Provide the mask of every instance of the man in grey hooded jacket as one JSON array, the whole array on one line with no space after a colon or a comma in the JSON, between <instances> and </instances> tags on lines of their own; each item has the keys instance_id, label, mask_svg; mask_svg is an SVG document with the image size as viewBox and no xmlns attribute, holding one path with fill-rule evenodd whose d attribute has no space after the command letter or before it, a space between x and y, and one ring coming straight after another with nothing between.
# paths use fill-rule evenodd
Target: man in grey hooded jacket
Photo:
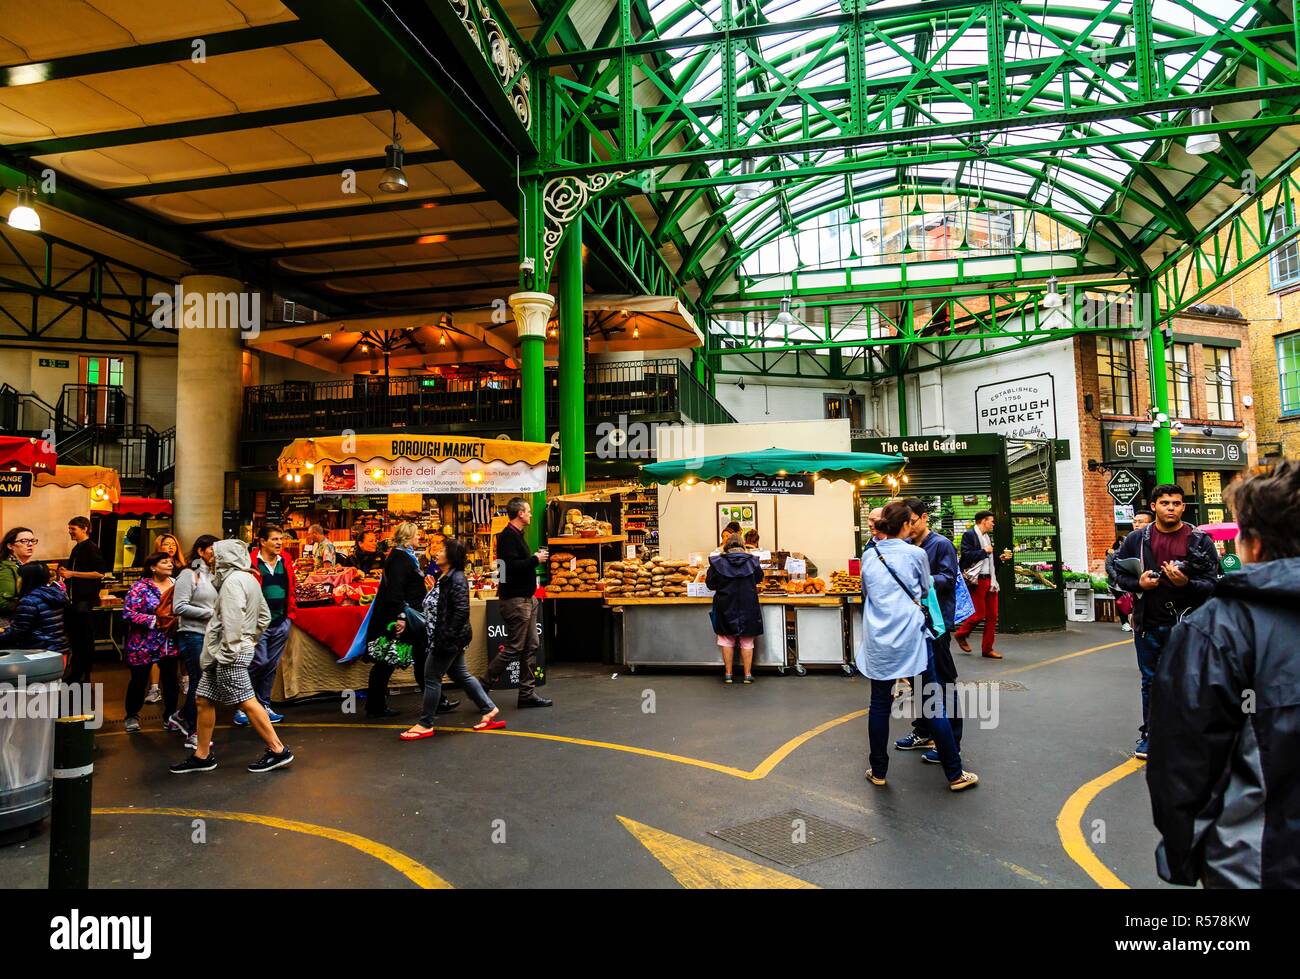
<instances>
[{"instance_id":1,"label":"man in grey hooded jacket","mask_svg":"<svg viewBox=\"0 0 1300 979\"><path fill-rule=\"evenodd\" d=\"M288 765L294 756L278 737L264 709L256 697L249 672L257 641L269 624L271 616L259 583L252 571L248 547L239 540L225 540L214 543L215 568L212 582L219 592L204 637L204 646L200 662L202 671L197 690L198 711L196 747L191 757L169 769L174 775L214 770L217 763L210 749L211 737L215 726L217 705L236 706L245 711L252 726L266 744L266 752L260 760L249 767L250 772L263 773Z\"/></svg>"}]
</instances>

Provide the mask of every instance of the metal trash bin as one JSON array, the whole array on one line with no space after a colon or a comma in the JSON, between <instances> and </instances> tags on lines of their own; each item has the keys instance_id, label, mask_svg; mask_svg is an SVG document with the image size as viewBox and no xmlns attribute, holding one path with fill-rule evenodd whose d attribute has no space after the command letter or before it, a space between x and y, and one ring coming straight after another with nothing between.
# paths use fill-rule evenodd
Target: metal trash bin
<instances>
[{"instance_id":1,"label":"metal trash bin","mask_svg":"<svg viewBox=\"0 0 1300 979\"><path fill-rule=\"evenodd\" d=\"M65 665L61 654L40 650L0 650L0 697L7 701L0 706L0 833L39 822L50 814L54 736L58 684Z\"/></svg>"}]
</instances>

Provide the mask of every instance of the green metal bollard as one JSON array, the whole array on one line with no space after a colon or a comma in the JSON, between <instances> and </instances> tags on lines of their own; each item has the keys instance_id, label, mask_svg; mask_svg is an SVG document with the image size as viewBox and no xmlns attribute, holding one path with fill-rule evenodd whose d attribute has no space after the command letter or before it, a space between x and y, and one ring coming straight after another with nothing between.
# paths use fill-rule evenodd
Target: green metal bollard
<instances>
[{"instance_id":1,"label":"green metal bollard","mask_svg":"<svg viewBox=\"0 0 1300 979\"><path fill-rule=\"evenodd\" d=\"M55 722L54 760L50 826L49 889L86 889L89 885L90 830L93 764L93 732L85 723L94 719L91 714L57 718Z\"/></svg>"}]
</instances>

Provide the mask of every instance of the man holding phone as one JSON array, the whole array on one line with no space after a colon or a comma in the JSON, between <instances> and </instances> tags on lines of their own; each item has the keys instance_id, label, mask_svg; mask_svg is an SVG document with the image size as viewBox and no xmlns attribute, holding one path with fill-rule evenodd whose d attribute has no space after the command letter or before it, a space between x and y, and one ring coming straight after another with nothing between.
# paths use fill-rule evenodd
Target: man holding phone
<instances>
[{"instance_id":1,"label":"man holding phone","mask_svg":"<svg viewBox=\"0 0 1300 979\"><path fill-rule=\"evenodd\" d=\"M1188 612L1200 606L1212 596L1217 578L1218 555L1211 537L1182 520L1185 506L1183 489L1175 484L1162 484L1153 489L1150 499L1156 522L1126 536L1115 563L1118 587L1135 595L1132 623L1137 659L1141 676L1142 725L1134 756L1140 759L1147 758L1150 687L1171 630Z\"/></svg>"}]
</instances>

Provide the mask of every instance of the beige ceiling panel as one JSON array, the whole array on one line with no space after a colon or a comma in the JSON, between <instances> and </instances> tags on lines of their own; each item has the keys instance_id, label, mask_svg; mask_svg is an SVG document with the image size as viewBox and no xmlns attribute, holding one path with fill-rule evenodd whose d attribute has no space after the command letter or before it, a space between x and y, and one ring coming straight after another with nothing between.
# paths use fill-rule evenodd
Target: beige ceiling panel
<instances>
[{"instance_id":1,"label":"beige ceiling panel","mask_svg":"<svg viewBox=\"0 0 1300 979\"><path fill-rule=\"evenodd\" d=\"M277 0L228 0L229 6L241 12L248 23L253 24L295 19L290 11Z\"/></svg>"},{"instance_id":2,"label":"beige ceiling panel","mask_svg":"<svg viewBox=\"0 0 1300 979\"><path fill-rule=\"evenodd\" d=\"M129 45L133 43L132 35L112 19L81 0L41 0L37 2L22 2L6 0L0 30L8 41L24 53L19 61L32 61ZM158 2L140 4L157 7Z\"/></svg>"},{"instance_id":3,"label":"beige ceiling panel","mask_svg":"<svg viewBox=\"0 0 1300 979\"><path fill-rule=\"evenodd\" d=\"M0 104L0 143L9 142L20 142L33 139L49 137L53 134L48 127L33 119L21 113L11 110Z\"/></svg>"},{"instance_id":4,"label":"beige ceiling panel","mask_svg":"<svg viewBox=\"0 0 1300 979\"><path fill-rule=\"evenodd\" d=\"M203 63L184 62L184 69L236 104L241 112L334 99L338 95L300 61L283 48L269 48L214 57Z\"/></svg>"},{"instance_id":5,"label":"beige ceiling panel","mask_svg":"<svg viewBox=\"0 0 1300 979\"><path fill-rule=\"evenodd\" d=\"M325 42L318 40L289 45L284 49L297 59L309 70L318 77L341 98L365 95L374 91L367 81Z\"/></svg>"},{"instance_id":6,"label":"beige ceiling panel","mask_svg":"<svg viewBox=\"0 0 1300 979\"><path fill-rule=\"evenodd\" d=\"M229 114L238 111L238 106L195 77L183 67L173 64L142 69L105 73L87 77L84 83L136 114L148 125L164 124L184 120ZM159 98L159 92L167 92L167 98Z\"/></svg>"},{"instance_id":7,"label":"beige ceiling panel","mask_svg":"<svg viewBox=\"0 0 1300 979\"><path fill-rule=\"evenodd\" d=\"M286 138L275 128L241 130L228 133L188 137L185 142L218 163L228 171L254 170L313 163L314 157L305 153L291 140ZM186 176L200 176L201 172Z\"/></svg>"},{"instance_id":8,"label":"beige ceiling panel","mask_svg":"<svg viewBox=\"0 0 1300 979\"><path fill-rule=\"evenodd\" d=\"M231 215L284 210L289 209L289 204L271 189L257 184L245 187L217 189L200 194L173 194L163 198L141 199L137 202L172 221L197 221L218 220Z\"/></svg>"},{"instance_id":9,"label":"beige ceiling panel","mask_svg":"<svg viewBox=\"0 0 1300 979\"><path fill-rule=\"evenodd\" d=\"M205 31L212 32L293 19L292 14L278 2L229 2L225 0L186 0L182 4L170 0L88 0L89 5L130 32L139 44L182 37L196 36Z\"/></svg>"},{"instance_id":10,"label":"beige ceiling panel","mask_svg":"<svg viewBox=\"0 0 1300 979\"><path fill-rule=\"evenodd\" d=\"M24 63L28 60L23 50L15 44L3 37L0 37L0 65L11 65Z\"/></svg>"},{"instance_id":11,"label":"beige ceiling panel","mask_svg":"<svg viewBox=\"0 0 1300 979\"><path fill-rule=\"evenodd\" d=\"M68 215L52 208L44 208L41 213L43 233L73 242L82 247L162 275L178 276L186 270L185 266L173 257L157 250L140 245L133 240L99 226ZM15 238L27 233L14 233Z\"/></svg>"},{"instance_id":12,"label":"beige ceiling panel","mask_svg":"<svg viewBox=\"0 0 1300 979\"><path fill-rule=\"evenodd\" d=\"M59 171L101 186L138 183L141 177L153 180L172 179L210 172L218 165L212 158L181 141L162 141L153 143L52 155L40 159ZM121 179L123 170L140 175L131 179Z\"/></svg>"},{"instance_id":13,"label":"beige ceiling panel","mask_svg":"<svg viewBox=\"0 0 1300 979\"><path fill-rule=\"evenodd\" d=\"M434 148L434 142L408 119L399 113L397 117L398 130L404 148L409 151ZM392 129L392 112L368 113L363 116L385 137L385 145L390 141Z\"/></svg>"},{"instance_id":14,"label":"beige ceiling panel","mask_svg":"<svg viewBox=\"0 0 1300 979\"><path fill-rule=\"evenodd\" d=\"M385 146L389 143L389 131L384 127L377 127L369 121L369 117L357 115L312 122L286 124L273 127L272 131L296 147L310 160L326 160L350 157L364 157L372 154L382 161Z\"/></svg>"},{"instance_id":15,"label":"beige ceiling panel","mask_svg":"<svg viewBox=\"0 0 1300 979\"><path fill-rule=\"evenodd\" d=\"M63 136L141 126L142 120L138 115L97 92L94 88L76 79L67 79L32 85L0 89L0 105L46 127L50 133ZM26 137L0 129L0 141L13 142Z\"/></svg>"}]
</instances>

